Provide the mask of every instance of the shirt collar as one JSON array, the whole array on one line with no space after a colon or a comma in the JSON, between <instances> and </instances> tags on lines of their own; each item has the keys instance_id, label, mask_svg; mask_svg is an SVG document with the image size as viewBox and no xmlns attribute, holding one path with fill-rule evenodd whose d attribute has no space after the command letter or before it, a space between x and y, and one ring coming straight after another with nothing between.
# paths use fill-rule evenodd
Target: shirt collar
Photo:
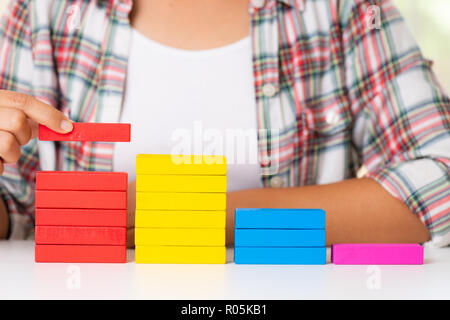
<instances>
[{"instance_id":1,"label":"shirt collar","mask_svg":"<svg viewBox=\"0 0 450 320\"><path fill-rule=\"evenodd\" d=\"M132 8L133 2L133 0L95 0L98 4L102 4L104 5L109 2L110 3L114 6L120 7L125 14L129 14ZM269 0L272 1L276 1L282 3L287 6L295 8L302 13L305 9L306 3L306 0Z\"/></svg>"},{"instance_id":2,"label":"shirt collar","mask_svg":"<svg viewBox=\"0 0 450 320\"><path fill-rule=\"evenodd\" d=\"M93 0L98 4L112 3L117 5L122 4L122 5L131 6L131 5L133 2L133 0Z\"/></svg>"},{"instance_id":3,"label":"shirt collar","mask_svg":"<svg viewBox=\"0 0 450 320\"><path fill-rule=\"evenodd\" d=\"M275 0L277 1L285 4L285 5L298 8L300 10L304 10L305 6L305 1L307 0Z\"/></svg>"},{"instance_id":4,"label":"shirt collar","mask_svg":"<svg viewBox=\"0 0 450 320\"><path fill-rule=\"evenodd\" d=\"M285 4L286 5L300 9L304 9L306 0L275 0L277 1ZM134 1L131 0L95 0L98 2L106 2L110 1L117 2L123 2L129 5Z\"/></svg>"},{"instance_id":5,"label":"shirt collar","mask_svg":"<svg viewBox=\"0 0 450 320\"><path fill-rule=\"evenodd\" d=\"M111 6L109 7L114 8L119 11L120 11L122 15L128 15L132 8L133 0L94 0L94 4L101 6Z\"/></svg>"}]
</instances>

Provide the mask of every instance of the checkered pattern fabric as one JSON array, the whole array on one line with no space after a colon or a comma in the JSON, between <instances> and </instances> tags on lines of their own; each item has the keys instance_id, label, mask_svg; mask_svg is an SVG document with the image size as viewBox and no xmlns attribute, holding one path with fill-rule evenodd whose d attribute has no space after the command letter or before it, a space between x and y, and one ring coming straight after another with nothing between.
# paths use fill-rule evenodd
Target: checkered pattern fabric
<instances>
[{"instance_id":1,"label":"checkered pattern fabric","mask_svg":"<svg viewBox=\"0 0 450 320\"><path fill-rule=\"evenodd\" d=\"M450 156L449 111L450 101L433 74L430 62L423 57L399 12L390 0L267 0L249 2L258 127L261 131L258 144L264 187L295 186L329 183L355 177L360 168L364 168L365 175L377 181L394 196L404 202L428 227L436 244L447 246L450 242L450 181L449 174ZM2 20L0 28L0 88L30 94L68 114L75 121L118 122L124 91L131 28L128 17L133 1L109 0L19 0L12 2ZM22 157L17 164L7 166L5 175L0 178L0 191L7 204L11 219L11 238L21 238L32 228L34 209L34 176L40 165L37 142L33 141L24 147ZM55 146L56 170L111 170L114 145L105 143L59 143Z\"/></svg>"}]
</instances>

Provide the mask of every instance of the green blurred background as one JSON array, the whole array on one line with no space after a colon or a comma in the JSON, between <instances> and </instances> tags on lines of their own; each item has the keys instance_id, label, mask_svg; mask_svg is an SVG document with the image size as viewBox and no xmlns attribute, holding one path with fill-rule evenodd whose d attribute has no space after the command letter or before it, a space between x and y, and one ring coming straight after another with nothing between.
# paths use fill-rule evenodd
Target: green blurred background
<instances>
[{"instance_id":1,"label":"green blurred background","mask_svg":"<svg viewBox=\"0 0 450 320\"><path fill-rule=\"evenodd\" d=\"M447 93L450 92L450 0L393 0L400 9L423 51L425 57L434 61L434 69ZM0 0L0 15L9 1L10 0Z\"/></svg>"}]
</instances>

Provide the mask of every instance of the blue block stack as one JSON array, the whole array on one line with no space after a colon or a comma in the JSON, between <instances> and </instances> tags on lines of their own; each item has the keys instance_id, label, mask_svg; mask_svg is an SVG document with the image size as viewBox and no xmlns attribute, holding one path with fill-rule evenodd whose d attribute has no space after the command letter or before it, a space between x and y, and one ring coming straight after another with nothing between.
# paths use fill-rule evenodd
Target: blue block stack
<instances>
[{"instance_id":1,"label":"blue block stack","mask_svg":"<svg viewBox=\"0 0 450 320\"><path fill-rule=\"evenodd\" d=\"M317 265L326 263L325 230L325 211L320 209L235 209L235 264L299 264Z\"/></svg>"}]
</instances>

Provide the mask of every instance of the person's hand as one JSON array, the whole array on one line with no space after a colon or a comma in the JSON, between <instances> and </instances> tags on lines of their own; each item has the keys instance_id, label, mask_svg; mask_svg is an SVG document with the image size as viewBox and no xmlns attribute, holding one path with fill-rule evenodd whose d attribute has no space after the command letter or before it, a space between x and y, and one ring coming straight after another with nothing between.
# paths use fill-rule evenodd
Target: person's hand
<instances>
[{"instance_id":1,"label":"person's hand","mask_svg":"<svg viewBox=\"0 0 450 320\"><path fill-rule=\"evenodd\" d=\"M61 133L67 133L73 130L72 122L62 113L54 108L28 95L11 91L4 90L0 90L0 175L2 175L4 168L4 163L14 163L18 161L21 153L20 146L26 145L30 140L38 136L38 124L42 124L55 131Z\"/></svg>"}]
</instances>

